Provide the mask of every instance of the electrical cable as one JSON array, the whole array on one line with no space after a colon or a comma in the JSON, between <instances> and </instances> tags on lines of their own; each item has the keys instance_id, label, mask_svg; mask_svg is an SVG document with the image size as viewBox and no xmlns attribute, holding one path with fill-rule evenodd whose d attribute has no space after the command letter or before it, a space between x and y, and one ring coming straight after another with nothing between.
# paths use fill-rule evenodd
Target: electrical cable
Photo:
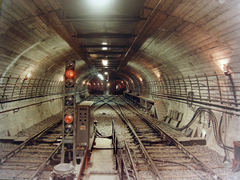
<instances>
[{"instance_id":1,"label":"electrical cable","mask_svg":"<svg viewBox=\"0 0 240 180\"><path fill-rule=\"evenodd\" d=\"M166 125L171 128L178 131L181 131L188 128L189 127L194 123L201 114L206 112L209 113L209 118L210 122L212 122L213 131L215 139L215 142L216 140L218 146L222 148L230 151L233 152L233 147L227 146L223 143L220 133L219 129L220 127L220 123L218 127L218 122L216 117L215 115L210 108L199 107L195 112L193 116L189 122L184 126L180 128L170 126L170 125L165 123L165 125ZM133 108L136 108L134 107L124 99L123 100Z\"/></svg>"}]
</instances>

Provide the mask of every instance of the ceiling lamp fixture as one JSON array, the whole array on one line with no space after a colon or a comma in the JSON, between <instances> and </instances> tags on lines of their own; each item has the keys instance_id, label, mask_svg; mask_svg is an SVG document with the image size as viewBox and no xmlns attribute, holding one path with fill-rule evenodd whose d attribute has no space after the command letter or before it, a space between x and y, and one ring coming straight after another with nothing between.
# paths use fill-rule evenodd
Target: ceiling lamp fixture
<instances>
[{"instance_id":1,"label":"ceiling lamp fixture","mask_svg":"<svg viewBox=\"0 0 240 180\"><path fill-rule=\"evenodd\" d=\"M104 79L102 75L103 74L98 74L98 76L102 81Z\"/></svg>"},{"instance_id":2,"label":"ceiling lamp fixture","mask_svg":"<svg viewBox=\"0 0 240 180\"><path fill-rule=\"evenodd\" d=\"M103 73L106 75L109 73L107 72Z\"/></svg>"},{"instance_id":3,"label":"ceiling lamp fixture","mask_svg":"<svg viewBox=\"0 0 240 180\"><path fill-rule=\"evenodd\" d=\"M29 72L25 77L24 79L27 80L31 77L31 73Z\"/></svg>"},{"instance_id":4,"label":"ceiling lamp fixture","mask_svg":"<svg viewBox=\"0 0 240 180\"><path fill-rule=\"evenodd\" d=\"M228 66L225 64L223 64L221 68L223 70L224 74L225 75L229 75L230 74Z\"/></svg>"},{"instance_id":5,"label":"ceiling lamp fixture","mask_svg":"<svg viewBox=\"0 0 240 180\"><path fill-rule=\"evenodd\" d=\"M108 60L104 60L103 58L102 63L105 67L106 66L108 65Z\"/></svg>"},{"instance_id":6,"label":"ceiling lamp fixture","mask_svg":"<svg viewBox=\"0 0 240 180\"><path fill-rule=\"evenodd\" d=\"M108 45L108 43L106 42L102 42L102 45ZM102 50L108 50L108 48L106 47L102 47Z\"/></svg>"}]
</instances>

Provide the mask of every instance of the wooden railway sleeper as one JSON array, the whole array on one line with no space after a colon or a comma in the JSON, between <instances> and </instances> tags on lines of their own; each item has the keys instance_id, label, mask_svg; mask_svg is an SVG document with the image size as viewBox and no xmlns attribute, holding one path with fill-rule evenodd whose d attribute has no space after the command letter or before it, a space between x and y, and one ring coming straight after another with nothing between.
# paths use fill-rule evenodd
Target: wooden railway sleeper
<instances>
[{"instance_id":1,"label":"wooden railway sleeper","mask_svg":"<svg viewBox=\"0 0 240 180\"><path fill-rule=\"evenodd\" d=\"M144 154L145 154L148 159L149 163L150 162L155 175L156 175L159 180L163 179L163 177L159 172L152 159L143 145L138 137L131 124L124 114L119 104L120 103L116 103L120 111L120 113L113 107L108 104L111 108L115 110L119 116L127 125L131 131L138 140L139 145L141 149L142 149Z\"/></svg>"},{"instance_id":2,"label":"wooden railway sleeper","mask_svg":"<svg viewBox=\"0 0 240 180\"><path fill-rule=\"evenodd\" d=\"M177 140L173 138L169 135L163 130L161 129L154 123L149 119L146 117L134 107L131 104L127 103L130 106L137 112L138 112L138 113L141 118L143 117L145 118L143 118L145 122L146 122L152 127L158 131L161 135L164 135L164 137L176 145L178 148L181 147L181 150L185 150L183 152L192 159L203 168L203 169L211 174L213 179L216 180L221 180L221 178L215 173L206 165L196 157L190 153L187 149L185 149L183 145L180 144ZM136 112L135 114L137 114Z\"/></svg>"},{"instance_id":3,"label":"wooden railway sleeper","mask_svg":"<svg viewBox=\"0 0 240 180\"><path fill-rule=\"evenodd\" d=\"M21 144L19 145L10 152L5 155L1 158L1 163L3 163L5 161L20 150L24 148L26 145L26 144L35 139L37 138L35 137L39 137L40 133L42 136L43 132L44 131L46 131L46 129L51 129L48 127L44 130L37 133L30 138L29 138ZM58 122L62 119L60 117L58 120L51 125L52 126L55 124L60 123Z\"/></svg>"},{"instance_id":4,"label":"wooden railway sleeper","mask_svg":"<svg viewBox=\"0 0 240 180\"><path fill-rule=\"evenodd\" d=\"M166 135L164 136L168 138L166 139L171 139L169 140L173 143L183 152L190 158L192 159L203 168L203 169L211 174L213 179L216 180L221 180L221 178L215 173L206 165L191 153L182 145L175 139L170 136L164 131L158 127L150 120L146 117L145 116L145 120L148 121L150 125L154 124L153 127L155 128L162 133ZM181 148L181 149L179 148L180 146Z\"/></svg>"}]
</instances>

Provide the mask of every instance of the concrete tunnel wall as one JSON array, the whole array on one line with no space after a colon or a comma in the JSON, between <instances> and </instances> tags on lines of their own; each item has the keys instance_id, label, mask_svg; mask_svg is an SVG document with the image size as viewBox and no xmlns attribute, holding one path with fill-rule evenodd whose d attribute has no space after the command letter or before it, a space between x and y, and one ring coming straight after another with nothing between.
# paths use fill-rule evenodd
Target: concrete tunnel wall
<instances>
[{"instance_id":1,"label":"concrete tunnel wall","mask_svg":"<svg viewBox=\"0 0 240 180\"><path fill-rule=\"evenodd\" d=\"M0 115L0 123L1 121L0 130L0 136L13 136L20 132L21 131L26 129L40 122L45 119L54 115L58 113L62 110L62 99L60 98L61 99L56 99L53 101L49 101L41 104L28 107L20 109L16 112L12 111L1 114ZM4 104L5 108L4 111L11 109L16 109L19 107L25 106L27 105L45 101L60 97L62 96L56 95L52 96L48 96L39 98L34 98L26 100L12 102L10 103Z\"/></svg>"},{"instance_id":2,"label":"concrete tunnel wall","mask_svg":"<svg viewBox=\"0 0 240 180\"><path fill-rule=\"evenodd\" d=\"M212 121L210 127L208 127L208 122L209 120L206 114L206 117L201 120L201 124L197 119L190 127L193 131L191 137L204 137L200 134L205 131L206 132L206 136L207 146L211 149L217 152L223 156L225 156L224 149L220 148L217 144L214 134L214 133L212 125ZM227 114L223 116L222 127L221 129L223 142L228 146L232 147L233 145L233 141L239 141L240 133L240 126L239 117ZM194 114L194 110L195 110L199 107L195 106L194 105L191 109L188 104L184 104L179 102L173 101L164 101L165 104L167 104L168 110L176 110L176 111L184 113L182 121L180 127L185 125L190 121ZM222 112L214 111L213 112L216 117L218 126L222 115ZM234 158L233 157L233 153L230 153L230 159Z\"/></svg>"},{"instance_id":3,"label":"concrete tunnel wall","mask_svg":"<svg viewBox=\"0 0 240 180\"><path fill-rule=\"evenodd\" d=\"M162 0L155 13L150 18L150 13L158 1L148 1L145 5L149 20L148 24L139 35L133 47L125 61L119 69L117 74L128 82L129 88L133 93L152 98L149 81L156 81L164 77L167 79L178 77L183 77L206 74L223 73L221 68L222 64L226 64L232 74L234 81L240 81L239 72L240 68L239 63L239 23L240 21L239 0L207 0L205 1L197 0L193 2L189 1L175 1ZM19 76L23 77L30 72L33 77L49 78L57 80L64 74L65 60L76 60L77 69L81 77L81 80L85 80L85 75L90 77L97 74L97 70L92 67L92 62L87 59L83 49L78 47L82 43L80 39L72 38L75 32L70 23L63 21L64 17L64 10L58 0L48 0L43 2L35 0L23 1L3 0L1 10L1 53L0 70L2 75L7 77L12 76ZM46 118L61 111L61 100L54 100L56 101L41 104L40 106L34 106L20 110L16 113L10 112L0 115L0 131L1 135L14 135L21 130L41 121ZM231 113L239 115L238 111L228 111L230 114L224 115L224 123L222 128L222 132L225 137L227 145L232 146L232 142L240 137L239 120L239 116L230 115ZM171 110L175 110L184 113L182 124L186 124L193 117L193 111L187 104L164 99L162 101L166 102L166 111ZM24 100L8 103L7 109L16 108L25 104L29 104L55 97L54 95L41 98ZM213 135L212 129L207 129L207 134L208 146L224 155L224 151L218 147ZM223 112L214 111L214 113L219 123L220 118L225 109L216 109ZM192 127L194 131L198 128L200 133L202 125L195 122ZM239 96L238 85L236 85L236 95ZM194 110L201 105L194 105ZM226 94L231 91L231 86ZM135 30L138 31L141 26Z\"/></svg>"}]
</instances>

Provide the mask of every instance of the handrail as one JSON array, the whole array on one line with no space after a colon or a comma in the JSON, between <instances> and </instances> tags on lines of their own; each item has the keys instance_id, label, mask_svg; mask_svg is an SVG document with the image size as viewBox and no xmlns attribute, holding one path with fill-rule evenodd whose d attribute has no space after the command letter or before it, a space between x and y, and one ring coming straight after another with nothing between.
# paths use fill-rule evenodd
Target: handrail
<instances>
[{"instance_id":1,"label":"handrail","mask_svg":"<svg viewBox=\"0 0 240 180\"><path fill-rule=\"evenodd\" d=\"M237 79L233 79L232 76L240 75L240 72L230 74L226 75L222 74L218 74L216 73L212 75L197 75L190 77L191 76L186 77L167 79L162 79L159 81L149 81L147 86L151 88L148 93L151 94L154 99L164 97L172 99L180 98L181 100L185 100L188 104L189 95L191 94L192 101L203 104L217 105L220 107L229 107L232 109L237 109L240 105L240 98L236 95L240 93L240 81Z\"/></svg>"},{"instance_id":2,"label":"handrail","mask_svg":"<svg viewBox=\"0 0 240 180\"><path fill-rule=\"evenodd\" d=\"M21 109L28 107L37 105L41 105L43 103L49 102L50 101L51 102L58 99L62 99L62 97L58 97L60 98L54 98L49 100L43 101L40 102L27 105L18 107L16 108L9 109L4 111L1 111L0 114L1 114L12 111L15 113L19 111Z\"/></svg>"}]
</instances>

